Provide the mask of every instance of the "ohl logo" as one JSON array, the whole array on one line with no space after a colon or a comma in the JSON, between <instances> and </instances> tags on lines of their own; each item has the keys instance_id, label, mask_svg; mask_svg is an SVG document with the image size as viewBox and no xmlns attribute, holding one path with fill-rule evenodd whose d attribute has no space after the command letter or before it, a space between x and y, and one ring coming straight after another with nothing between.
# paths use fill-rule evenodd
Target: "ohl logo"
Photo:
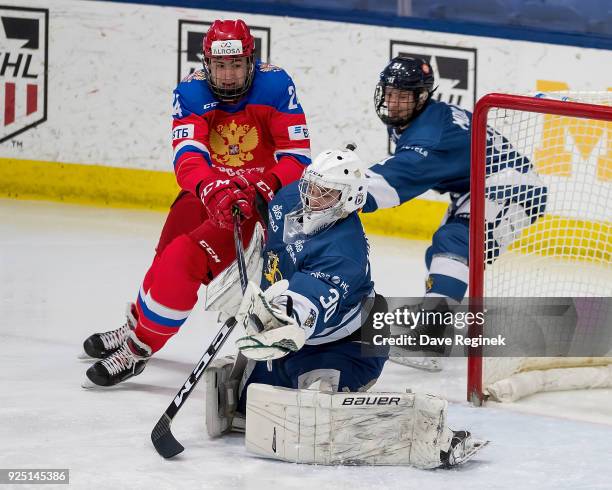
<instances>
[{"instance_id":1,"label":"ohl logo","mask_svg":"<svg viewBox=\"0 0 612 490\"><path fill-rule=\"evenodd\" d=\"M49 10L39 9L0 6L0 117L2 122L0 126L0 143L5 141L45 121L47 113L48 32Z\"/></svg>"}]
</instances>

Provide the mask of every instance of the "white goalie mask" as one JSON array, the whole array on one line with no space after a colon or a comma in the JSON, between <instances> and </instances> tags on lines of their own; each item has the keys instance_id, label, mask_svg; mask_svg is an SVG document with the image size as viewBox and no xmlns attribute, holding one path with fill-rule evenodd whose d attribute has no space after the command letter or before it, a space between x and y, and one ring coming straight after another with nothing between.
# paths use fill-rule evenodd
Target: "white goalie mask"
<instances>
[{"instance_id":1,"label":"white goalie mask","mask_svg":"<svg viewBox=\"0 0 612 490\"><path fill-rule=\"evenodd\" d=\"M300 203L297 207L285 216L284 237L285 243L293 243L298 240L303 240L330 227L338 220L361 208L365 204L367 193L367 183L365 172L367 167L353 150L327 150L318 155L313 162L306 169L299 183Z\"/></svg>"}]
</instances>

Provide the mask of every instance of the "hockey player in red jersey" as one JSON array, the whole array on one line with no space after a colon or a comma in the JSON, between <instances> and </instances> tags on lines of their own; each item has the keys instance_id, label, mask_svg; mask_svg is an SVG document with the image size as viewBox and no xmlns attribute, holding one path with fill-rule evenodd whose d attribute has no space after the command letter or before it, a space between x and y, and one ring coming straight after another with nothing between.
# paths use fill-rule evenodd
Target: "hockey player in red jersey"
<instances>
[{"instance_id":1,"label":"hockey player in red jersey","mask_svg":"<svg viewBox=\"0 0 612 490\"><path fill-rule=\"evenodd\" d=\"M216 20L206 34L203 44L204 58L203 69L190 74L175 88L173 106L173 161L176 178L181 190L171 208L159 240L153 262L143 280L136 302L129 307L127 324L116 330L92 335L83 343L86 353L100 360L87 370L88 383L104 386L114 385L141 372L149 358L177 333L197 301L197 292L202 284L207 285L235 260L231 209L236 206L240 211L242 231L246 247L260 218L257 208L266 209L267 203L281 187L298 179L310 161L309 137L304 113L297 99L295 85L283 69L254 60L254 39L243 20Z\"/></svg>"}]
</instances>

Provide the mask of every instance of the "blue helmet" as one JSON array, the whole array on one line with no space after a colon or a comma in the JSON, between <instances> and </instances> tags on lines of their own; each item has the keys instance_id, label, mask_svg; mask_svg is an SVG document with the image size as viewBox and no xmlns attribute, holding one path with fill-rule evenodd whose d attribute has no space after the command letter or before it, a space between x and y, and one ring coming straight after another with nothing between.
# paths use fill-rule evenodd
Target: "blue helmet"
<instances>
[{"instance_id":1,"label":"blue helmet","mask_svg":"<svg viewBox=\"0 0 612 490\"><path fill-rule=\"evenodd\" d=\"M396 127L406 126L424 107L434 91L434 74L431 65L424 60L400 55L392 59L382 71L375 91L374 100L377 115L385 124ZM415 109L406 116L390 116L385 98L385 91L389 87L413 92L416 105Z\"/></svg>"}]
</instances>

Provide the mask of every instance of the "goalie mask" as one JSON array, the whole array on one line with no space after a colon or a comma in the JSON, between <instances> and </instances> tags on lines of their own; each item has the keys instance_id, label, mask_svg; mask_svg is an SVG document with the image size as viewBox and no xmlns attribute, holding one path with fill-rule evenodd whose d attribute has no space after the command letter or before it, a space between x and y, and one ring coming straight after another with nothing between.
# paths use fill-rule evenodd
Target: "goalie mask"
<instances>
[{"instance_id":1,"label":"goalie mask","mask_svg":"<svg viewBox=\"0 0 612 490\"><path fill-rule=\"evenodd\" d=\"M204 55L203 66L209 88L218 99L225 102L235 102L249 91L254 77L254 55L255 43L248 27L243 20L215 20L209 29L203 41L203 49Z\"/></svg>"},{"instance_id":2,"label":"goalie mask","mask_svg":"<svg viewBox=\"0 0 612 490\"><path fill-rule=\"evenodd\" d=\"M344 150L328 150L323 152L316 157L312 164L308 166L299 182L300 203L297 207L285 216L283 239L285 243L293 243L299 240L304 240L315 234L319 233L330 227L337 221L360 209L365 204L367 192L367 182L365 174L366 166L352 149Z\"/></svg>"},{"instance_id":3,"label":"goalie mask","mask_svg":"<svg viewBox=\"0 0 612 490\"><path fill-rule=\"evenodd\" d=\"M383 123L389 126L403 129L422 111L434 92L434 76L432 68L427 62L421 59L402 56L397 56L391 60L381 73L375 91L374 100L376 113Z\"/></svg>"}]
</instances>

